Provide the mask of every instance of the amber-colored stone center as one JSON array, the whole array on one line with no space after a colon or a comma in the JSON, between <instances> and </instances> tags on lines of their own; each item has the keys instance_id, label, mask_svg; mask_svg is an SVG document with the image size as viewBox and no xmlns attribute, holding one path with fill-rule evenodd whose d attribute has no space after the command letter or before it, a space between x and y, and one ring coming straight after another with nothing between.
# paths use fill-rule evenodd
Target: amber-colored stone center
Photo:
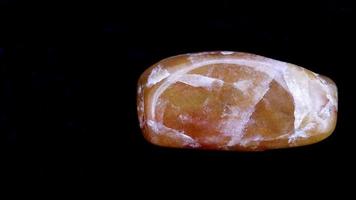
<instances>
[{"instance_id":1,"label":"amber-colored stone center","mask_svg":"<svg viewBox=\"0 0 356 200\"><path fill-rule=\"evenodd\" d=\"M244 146L244 142L250 145L255 141L259 143L271 140L290 133L294 131L294 105L292 96L271 77L264 73L253 69L249 67L230 64L216 64L214 65L207 65L193 70L180 76L178 81L173 83L162 93L157 102L155 112L155 118L165 126L183 133L197 141L204 148L212 148L229 146L233 147L237 144ZM284 123L277 123L282 120Z\"/></svg>"}]
</instances>

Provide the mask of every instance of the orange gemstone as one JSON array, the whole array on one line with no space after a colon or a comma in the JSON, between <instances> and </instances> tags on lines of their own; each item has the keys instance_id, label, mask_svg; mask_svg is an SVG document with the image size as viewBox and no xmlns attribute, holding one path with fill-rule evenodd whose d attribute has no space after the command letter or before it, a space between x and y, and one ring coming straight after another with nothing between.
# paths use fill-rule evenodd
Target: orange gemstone
<instances>
[{"instance_id":1,"label":"orange gemstone","mask_svg":"<svg viewBox=\"0 0 356 200\"><path fill-rule=\"evenodd\" d=\"M180 55L162 60L145 71L140 78L138 84L138 113L140 124L144 137L153 144L169 147L253 151L300 146L315 143L324 139L330 135L335 128L337 115L337 89L335 84L329 79L298 66L252 54L232 52L208 52L203 53Z\"/></svg>"}]
</instances>

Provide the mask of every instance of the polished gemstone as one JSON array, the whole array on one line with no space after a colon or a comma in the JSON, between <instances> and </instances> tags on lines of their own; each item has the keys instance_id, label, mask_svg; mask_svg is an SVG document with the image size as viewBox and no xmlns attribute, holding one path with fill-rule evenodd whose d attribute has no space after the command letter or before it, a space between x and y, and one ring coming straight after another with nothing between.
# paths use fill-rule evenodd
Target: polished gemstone
<instances>
[{"instance_id":1,"label":"polished gemstone","mask_svg":"<svg viewBox=\"0 0 356 200\"><path fill-rule=\"evenodd\" d=\"M162 60L146 70L139 79L137 94L137 106L140 125L144 136L149 142L161 146L169 147L248 151L257 151L306 145L318 142L329 136L335 128L337 115L337 87L330 79L295 65L252 54L222 51L180 55Z\"/></svg>"}]
</instances>

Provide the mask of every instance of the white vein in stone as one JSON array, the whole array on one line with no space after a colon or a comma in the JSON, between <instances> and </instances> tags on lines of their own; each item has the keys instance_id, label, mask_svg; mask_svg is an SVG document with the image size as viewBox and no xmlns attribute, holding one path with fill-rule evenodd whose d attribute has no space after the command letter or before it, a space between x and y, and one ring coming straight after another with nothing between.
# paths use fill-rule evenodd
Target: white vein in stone
<instances>
[{"instance_id":1,"label":"white vein in stone","mask_svg":"<svg viewBox=\"0 0 356 200\"><path fill-rule=\"evenodd\" d=\"M181 140L181 141L184 145L189 146L195 148L197 148L201 145L198 143L192 138L186 134L182 131L179 131L175 129L171 128L170 128L159 122L154 121L152 120L148 120L147 125L152 129L154 133L158 134L162 134L162 133L176 140Z\"/></svg>"},{"instance_id":2,"label":"white vein in stone","mask_svg":"<svg viewBox=\"0 0 356 200\"><path fill-rule=\"evenodd\" d=\"M153 68L148 78L146 87L150 87L155 84L161 81L169 76L171 74L165 69L163 69L159 64L157 67Z\"/></svg>"},{"instance_id":3,"label":"white vein in stone","mask_svg":"<svg viewBox=\"0 0 356 200\"><path fill-rule=\"evenodd\" d=\"M214 84L221 87L224 83L222 80L205 76L197 74L185 74L180 77L178 81L189 85L195 87L203 87L209 90L212 89L212 88Z\"/></svg>"}]
</instances>

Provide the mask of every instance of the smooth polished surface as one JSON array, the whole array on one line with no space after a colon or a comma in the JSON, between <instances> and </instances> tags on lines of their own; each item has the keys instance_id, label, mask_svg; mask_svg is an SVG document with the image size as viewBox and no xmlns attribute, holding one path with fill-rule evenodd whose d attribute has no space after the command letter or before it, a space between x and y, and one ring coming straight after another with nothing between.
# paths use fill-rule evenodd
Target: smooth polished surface
<instances>
[{"instance_id":1,"label":"smooth polished surface","mask_svg":"<svg viewBox=\"0 0 356 200\"><path fill-rule=\"evenodd\" d=\"M337 115L337 87L330 79L295 65L251 54L234 52L223 52L210 52L180 55L162 60L146 70L141 76L138 83L137 98L137 106L140 125L144 136L148 141L159 146L183 148L192 148L247 151L253 151L300 146L315 143L324 139L330 135L335 128Z\"/></svg>"}]
</instances>

